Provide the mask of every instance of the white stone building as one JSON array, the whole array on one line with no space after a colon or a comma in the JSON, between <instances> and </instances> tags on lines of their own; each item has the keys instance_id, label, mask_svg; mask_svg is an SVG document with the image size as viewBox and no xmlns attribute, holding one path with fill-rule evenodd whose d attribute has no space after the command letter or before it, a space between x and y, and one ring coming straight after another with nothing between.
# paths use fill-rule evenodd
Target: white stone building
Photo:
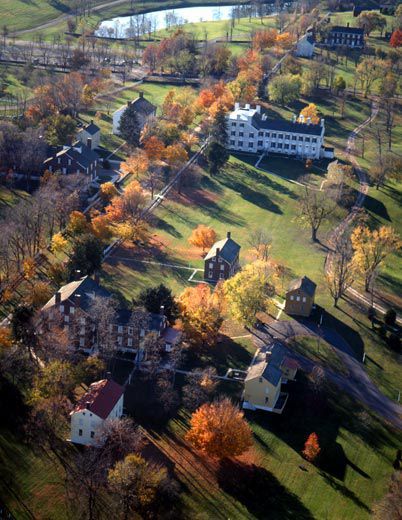
<instances>
[{"instance_id":1,"label":"white stone building","mask_svg":"<svg viewBox=\"0 0 402 520\"><path fill-rule=\"evenodd\" d=\"M334 154L333 148L324 147L325 124L322 118L319 124L314 124L307 120L303 122L297 122L295 115L292 121L268 119L267 115L263 113L259 104L253 109L248 103L243 107L236 103L235 108L227 117L229 137L228 149L235 151L253 153L276 153L304 158L318 159L323 158L333 158Z\"/></svg>"},{"instance_id":2,"label":"white stone building","mask_svg":"<svg viewBox=\"0 0 402 520\"><path fill-rule=\"evenodd\" d=\"M124 388L108 378L91 384L88 391L84 394L73 410L70 414L71 428L70 439L73 443L85 445L96 445L100 443L97 434L99 429L107 419L113 419L120 418L123 414L123 410Z\"/></svg>"},{"instance_id":3,"label":"white stone building","mask_svg":"<svg viewBox=\"0 0 402 520\"><path fill-rule=\"evenodd\" d=\"M138 98L132 101L128 101L126 105L123 106L117 110L113 114L113 128L112 130L113 134L118 135L120 134L120 120L123 114L128 107L129 106L133 106L135 109L135 113L137 117L138 123L141 129L145 126L148 118L156 115L157 107L151 103L144 97L141 91Z\"/></svg>"},{"instance_id":4,"label":"white stone building","mask_svg":"<svg viewBox=\"0 0 402 520\"><path fill-rule=\"evenodd\" d=\"M295 52L296 56L301 57L310 58L313 56L315 47L315 39L312 31L307 31L305 35L301 37L297 43Z\"/></svg>"},{"instance_id":5,"label":"white stone building","mask_svg":"<svg viewBox=\"0 0 402 520\"><path fill-rule=\"evenodd\" d=\"M86 145L93 150L100 147L100 140L101 134L100 129L91 119L91 122L80 129L77 134L77 139L82 143Z\"/></svg>"}]
</instances>

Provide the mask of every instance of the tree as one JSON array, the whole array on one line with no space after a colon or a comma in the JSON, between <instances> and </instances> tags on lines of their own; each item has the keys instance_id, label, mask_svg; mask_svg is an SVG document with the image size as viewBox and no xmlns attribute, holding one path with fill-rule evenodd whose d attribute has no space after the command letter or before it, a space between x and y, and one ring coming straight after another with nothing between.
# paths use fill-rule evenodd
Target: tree
<instances>
[{"instance_id":1,"label":"tree","mask_svg":"<svg viewBox=\"0 0 402 520\"><path fill-rule=\"evenodd\" d=\"M205 284L200 284L195 287L190 287L184 290L179 299L179 307L183 325L184 332L192 344L196 346L213 346L216 342L219 330L223 322L222 311L223 303L219 295L212 292L210 286Z\"/></svg>"},{"instance_id":2,"label":"tree","mask_svg":"<svg viewBox=\"0 0 402 520\"><path fill-rule=\"evenodd\" d=\"M49 144L54 146L61 145L70 144L72 140L75 135L77 129L75 120L71 116L67 115L59 114L55 114L51 116L44 122L45 126L45 135L46 139Z\"/></svg>"},{"instance_id":3,"label":"tree","mask_svg":"<svg viewBox=\"0 0 402 520\"><path fill-rule=\"evenodd\" d=\"M336 76L333 85L333 87L337 95L338 94L346 89L346 83L344 78L342 77L344 76Z\"/></svg>"},{"instance_id":4,"label":"tree","mask_svg":"<svg viewBox=\"0 0 402 520\"><path fill-rule=\"evenodd\" d=\"M393 31L393 32L390 39L390 45L394 48L398 48L402 46L402 31L401 29L397 29Z\"/></svg>"},{"instance_id":5,"label":"tree","mask_svg":"<svg viewBox=\"0 0 402 520\"><path fill-rule=\"evenodd\" d=\"M93 355L86 357L78 364L76 369L77 375L77 379L87 385L90 385L92 382L100 380L102 376L106 371L106 367L105 363L101 358L96 355Z\"/></svg>"},{"instance_id":6,"label":"tree","mask_svg":"<svg viewBox=\"0 0 402 520\"><path fill-rule=\"evenodd\" d=\"M351 240L354 252L353 260L359 273L364 277L365 285L365 290L368 291L377 271L384 261L387 256L394 252L398 251L401 247L401 242L397 234L391 226L382 226L378 229L371 231L367 226L359 225L354 230L351 235Z\"/></svg>"},{"instance_id":7,"label":"tree","mask_svg":"<svg viewBox=\"0 0 402 520\"><path fill-rule=\"evenodd\" d=\"M144 149L149 161L157 161L162 159L165 150L165 146L163 142L156 136L151 136L145 140L144 139L143 145Z\"/></svg>"},{"instance_id":8,"label":"tree","mask_svg":"<svg viewBox=\"0 0 402 520\"><path fill-rule=\"evenodd\" d=\"M96 214L91 218L91 222L92 232L99 240L105 243L109 241L112 238L113 234L107 215L102 214L98 214L94 213Z\"/></svg>"},{"instance_id":9,"label":"tree","mask_svg":"<svg viewBox=\"0 0 402 520\"><path fill-rule=\"evenodd\" d=\"M357 17L358 26L364 29L364 32L369 36L371 32L375 30L379 30L382 34L383 30L387 27L387 21L385 17L374 11L367 11L362 13Z\"/></svg>"},{"instance_id":10,"label":"tree","mask_svg":"<svg viewBox=\"0 0 402 520\"><path fill-rule=\"evenodd\" d=\"M134 153L128 157L126 161L121 163L121 171L125 174L133 174L137 182L141 177L145 175L149 167L149 162L147 154L142 149L136 149Z\"/></svg>"},{"instance_id":11,"label":"tree","mask_svg":"<svg viewBox=\"0 0 402 520\"><path fill-rule=\"evenodd\" d=\"M100 197L105 204L110 203L113 198L117 196L119 192L115 186L112 182L106 182L100 185L99 193ZM121 163L124 164L126 163Z\"/></svg>"},{"instance_id":12,"label":"tree","mask_svg":"<svg viewBox=\"0 0 402 520\"><path fill-rule=\"evenodd\" d=\"M311 462L314 462L318 456L321 450L317 434L313 432L308 437L305 443L304 448L302 453L307 460Z\"/></svg>"},{"instance_id":13,"label":"tree","mask_svg":"<svg viewBox=\"0 0 402 520\"><path fill-rule=\"evenodd\" d=\"M310 122L314 124L318 124L320 121L320 119L318 115L318 111L317 107L314 103L310 103L300 111L299 121L302 121L306 123L310 118Z\"/></svg>"},{"instance_id":14,"label":"tree","mask_svg":"<svg viewBox=\"0 0 402 520\"><path fill-rule=\"evenodd\" d=\"M55 360L41 367L39 374L34 378L33 385L30 395L31 402L42 398L46 399L56 395L61 395L70 398L77 383L75 372L73 367L70 362L65 361Z\"/></svg>"},{"instance_id":15,"label":"tree","mask_svg":"<svg viewBox=\"0 0 402 520\"><path fill-rule=\"evenodd\" d=\"M247 265L240 271L232 277L224 282L223 287L224 294L228 305L231 316L237 321L249 326L254 325L256 313L260 311L265 311L270 299L274 296L275 292L274 280L272 274L272 268L265 262L257 261Z\"/></svg>"},{"instance_id":16,"label":"tree","mask_svg":"<svg viewBox=\"0 0 402 520\"><path fill-rule=\"evenodd\" d=\"M109 488L119 501L120 505L119 509L120 513L119 517L125 520L132 518L137 513L146 514L157 497L158 489L167 477L167 470L151 464L145 461L140 455L130 454L122 461L117 463L108 473L108 482Z\"/></svg>"},{"instance_id":17,"label":"tree","mask_svg":"<svg viewBox=\"0 0 402 520\"><path fill-rule=\"evenodd\" d=\"M77 238L72 247L71 255L68 264L68 270L70 274L80 270L82 275L90 275L101 268L103 256L103 247L102 243L98 238L91 234L85 234L78 238Z\"/></svg>"},{"instance_id":18,"label":"tree","mask_svg":"<svg viewBox=\"0 0 402 520\"><path fill-rule=\"evenodd\" d=\"M146 196L144 191L138 181L134 180L127 187L121 196L113 198L110 205L106 207L106 213L111 223L128 227L126 238L134 238L138 233L138 226L143 225L143 214L146 204ZM124 229L119 231L125 233Z\"/></svg>"},{"instance_id":19,"label":"tree","mask_svg":"<svg viewBox=\"0 0 402 520\"><path fill-rule=\"evenodd\" d=\"M373 84L385 74L388 68L387 62L383 60L372 57L371 56L362 58L356 69L356 77L360 82L364 95L365 99L371 91Z\"/></svg>"},{"instance_id":20,"label":"tree","mask_svg":"<svg viewBox=\"0 0 402 520\"><path fill-rule=\"evenodd\" d=\"M53 293L53 291L49 283L42 281L37 281L30 289L28 294L27 299L28 304L37 309L41 307L48 301L49 301Z\"/></svg>"},{"instance_id":21,"label":"tree","mask_svg":"<svg viewBox=\"0 0 402 520\"><path fill-rule=\"evenodd\" d=\"M133 146L139 146L141 129L138 119L135 106L134 104L130 104L124 111L121 117L119 125L119 132L121 137L129 144Z\"/></svg>"},{"instance_id":22,"label":"tree","mask_svg":"<svg viewBox=\"0 0 402 520\"><path fill-rule=\"evenodd\" d=\"M391 309L393 308L387 310L384 316L384 323L387 325L392 327L395 326L397 317L397 314L395 310L395 309Z\"/></svg>"},{"instance_id":23,"label":"tree","mask_svg":"<svg viewBox=\"0 0 402 520\"><path fill-rule=\"evenodd\" d=\"M299 75L283 74L274 77L268 84L268 92L269 98L273 103L277 103L283 106L288 105L300 98L301 82Z\"/></svg>"},{"instance_id":24,"label":"tree","mask_svg":"<svg viewBox=\"0 0 402 520\"><path fill-rule=\"evenodd\" d=\"M214 394L219 380L216 377L216 368L210 367L204 370L200 369L194 369L186 378L186 385L182 388L183 402L184 406L190 411L194 411L202 405L210 400Z\"/></svg>"},{"instance_id":25,"label":"tree","mask_svg":"<svg viewBox=\"0 0 402 520\"><path fill-rule=\"evenodd\" d=\"M298 220L302 225L311 228L311 238L315 243L317 240L317 233L321 225L336 209L336 203L329 198L327 193L310 189L306 185L305 187L304 194L301 196L300 201Z\"/></svg>"},{"instance_id":26,"label":"tree","mask_svg":"<svg viewBox=\"0 0 402 520\"><path fill-rule=\"evenodd\" d=\"M211 175L216 175L221 170L228 160L230 156L228 151L226 147L216 141L210 141L206 149L205 154L208 164L208 168Z\"/></svg>"},{"instance_id":27,"label":"tree","mask_svg":"<svg viewBox=\"0 0 402 520\"><path fill-rule=\"evenodd\" d=\"M139 303L144 306L147 311L153 313L158 313L163 312L166 316L169 322L172 323L177 319L179 310L178 309L178 305L172 293L171 289L162 284L158 286L145 289L140 293L138 300Z\"/></svg>"},{"instance_id":28,"label":"tree","mask_svg":"<svg viewBox=\"0 0 402 520\"><path fill-rule=\"evenodd\" d=\"M213 141L215 141L223 146L226 146L228 141L228 132L226 116L226 111L223 105L219 103L219 105L213 119L210 132L210 136Z\"/></svg>"},{"instance_id":29,"label":"tree","mask_svg":"<svg viewBox=\"0 0 402 520\"><path fill-rule=\"evenodd\" d=\"M242 454L252 446L252 433L250 427L244 418L244 414L227 398L222 398L211 403L202 405L197 411L193 413L190 422L190 429L186 435L186 440L205 455L219 459L235 457Z\"/></svg>"},{"instance_id":30,"label":"tree","mask_svg":"<svg viewBox=\"0 0 402 520\"><path fill-rule=\"evenodd\" d=\"M329 291L334 300L334 306L337 307L338 301L354 283L355 277L355 267L353 261L353 251L349 237L341 237L336 239L335 245L328 271L326 274L326 279Z\"/></svg>"},{"instance_id":31,"label":"tree","mask_svg":"<svg viewBox=\"0 0 402 520\"><path fill-rule=\"evenodd\" d=\"M188 240L189 243L195 247L201 247L204 254L205 250L211 248L216 241L217 235L213 228L206 226L200 223L192 232Z\"/></svg>"},{"instance_id":32,"label":"tree","mask_svg":"<svg viewBox=\"0 0 402 520\"><path fill-rule=\"evenodd\" d=\"M145 441L143 433L140 427L135 424L131 418L119 418L108 419L96 430L96 440L98 443L100 456L109 467L118 461L123 459L131 453L137 453L143 448Z\"/></svg>"},{"instance_id":33,"label":"tree","mask_svg":"<svg viewBox=\"0 0 402 520\"><path fill-rule=\"evenodd\" d=\"M402 166L402 159L393 154L389 153L384 156L379 154L376 159L372 165L370 169L370 176L377 189L378 189L384 185L388 179L393 179L398 180L401 178Z\"/></svg>"},{"instance_id":34,"label":"tree","mask_svg":"<svg viewBox=\"0 0 402 520\"><path fill-rule=\"evenodd\" d=\"M90 231L90 225L86 217L82 212L78 211L72 211L69 217L69 221L67 227L67 233L73 237L77 237L78 235L82 235Z\"/></svg>"},{"instance_id":35,"label":"tree","mask_svg":"<svg viewBox=\"0 0 402 520\"><path fill-rule=\"evenodd\" d=\"M267 232L264 228L258 228L251 232L249 236L248 243L257 257L257 260L261 260L265 262L268 260L272 244L272 238Z\"/></svg>"},{"instance_id":36,"label":"tree","mask_svg":"<svg viewBox=\"0 0 402 520\"><path fill-rule=\"evenodd\" d=\"M171 168L179 169L188 159L188 154L184 147L179 143L168 145L164 151L164 156L163 156L165 160Z\"/></svg>"},{"instance_id":37,"label":"tree","mask_svg":"<svg viewBox=\"0 0 402 520\"><path fill-rule=\"evenodd\" d=\"M51 250L56 253L61 252L66 250L68 246L68 240L64 238L63 234L60 232L57 233L52 236L51 246Z\"/></svg>"}]
</instances>

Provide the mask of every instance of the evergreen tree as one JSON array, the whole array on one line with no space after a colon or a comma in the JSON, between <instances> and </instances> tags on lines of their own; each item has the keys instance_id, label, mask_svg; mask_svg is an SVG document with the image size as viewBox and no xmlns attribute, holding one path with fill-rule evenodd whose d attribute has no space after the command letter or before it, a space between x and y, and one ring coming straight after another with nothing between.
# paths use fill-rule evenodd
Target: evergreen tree
<instances>
[{"instance_id":1,"label":"evergreen tree","mask_svg":"<svg viewBox=\"0 0 402 520\"><path fill-rule=\"evenodd\" d=\"M122 115L120 121L119 130L121 137L131 145L138 146L139 144L141 130L134 104L130 104L125 110Z\"/></svg>"},{"instance_id":2,"label":"evergreen tree","mask_svg":"<svg viewBox=\"0 0 402 520\"><path fill-rule=\"evenodd\" d=\"M82 275L91 275L101 267L103 256L103 249L102 242L96 237L91 234L86 234L79 237L74 244L72 253L68 265L68 269L70 276L76 271L80 271Z\"/></svg>"},{"instance_id":3,"label":"evergreen tree","mask_svg":"<svg viewBox=\"0 0 402 520\"><path fill-rule=\"evenodd\" d=\"M220 104L213 119L213 123L212 123L210 135L212 140L217 142L226 147L228 140L228 133L226 116L226 112L221 104Z\"/></svg>"},{"instance_id":4,"label":"evergreen tree","mask_svg":"<svg viewBox=\"0 0 402 520\"><path fill-rule=\"evenodd\" d=\"M225 146L224 146L219 142L212 140L208 145L206 149L206 157L208 164L209 171L212 175L216 175L225 164L229 158L229 154Z\"/></svg>"},{"instance_id":5,"label":"evergreen tree","mask_svg":"<svg viewBox=\"0 0 402 520\"><path fill-rule=\"evenodd\" d=\"M164 307L164 312L169 322L173 322L178 316L178 307L170 289L161 283L159 286L151 288L145 289L139 294L139 303L143 305L148 312L159 313L162 306Z\"/></svg>"}]
</instances>

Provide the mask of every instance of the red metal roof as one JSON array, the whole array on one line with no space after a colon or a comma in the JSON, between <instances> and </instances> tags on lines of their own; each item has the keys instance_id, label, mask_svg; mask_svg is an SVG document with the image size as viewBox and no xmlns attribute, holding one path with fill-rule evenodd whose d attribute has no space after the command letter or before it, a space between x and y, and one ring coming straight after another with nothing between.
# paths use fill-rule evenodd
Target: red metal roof
<instances>
[{"instance_id":1,"label":"red metal roof","mask_svg":"<svg viewBox=\"0 0 402 520\"><path fill-rule=\"evenodd\" d=\"M103 419L107 419L110 413L124 392L124 388L118 384L111 380L104 379L91 384L88 391L83 395L75 407L72 413L82 411L87 408L87 403L89 403L89 411L94 414Z\"/></svg>"}]
</instances>

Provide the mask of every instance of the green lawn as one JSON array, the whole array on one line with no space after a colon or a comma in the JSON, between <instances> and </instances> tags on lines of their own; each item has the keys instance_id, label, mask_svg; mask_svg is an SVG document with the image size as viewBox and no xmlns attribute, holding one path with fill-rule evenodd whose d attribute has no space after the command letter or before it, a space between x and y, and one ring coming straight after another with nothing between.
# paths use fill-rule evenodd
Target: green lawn
<instances>
[{"instance_id":1,"label":"green lawn","mask_svg":"<svg viewBox=\"0 0 402 520\"><path fill-rule=\"evenodd\" d=\"M293 350L321 365L330 365L335 371L347 374L347 370L343 363L338 356L334 348L324 340L306 336L294 338L291 344L292 350Z\"/></svg>"}]
</instances>

